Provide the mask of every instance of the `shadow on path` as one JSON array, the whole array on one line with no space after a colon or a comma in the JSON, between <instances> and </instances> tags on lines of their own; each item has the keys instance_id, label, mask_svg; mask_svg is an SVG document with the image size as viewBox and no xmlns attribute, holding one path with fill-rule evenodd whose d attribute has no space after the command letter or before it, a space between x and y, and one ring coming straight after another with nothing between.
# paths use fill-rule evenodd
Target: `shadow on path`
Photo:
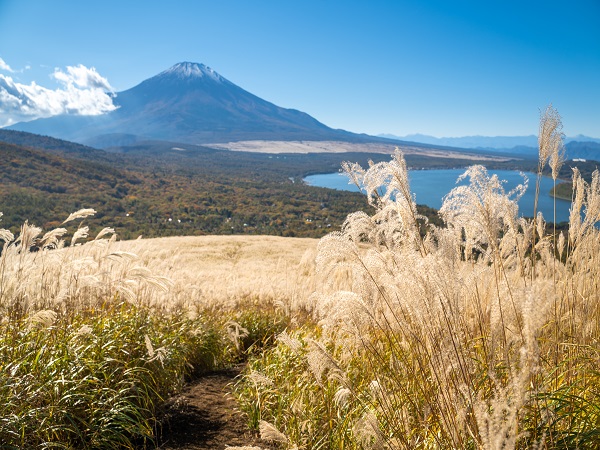
<instances>
[{"instance_id":1,"label":"shadow on path","mask_svg":"<svg viewBox=\"0 0 600 450\"><path fill-rule=\"evenodd\" d=\"M236 402L230 393L230 385L242 370L244 366L238 366L231 369L206 374L195 380L186 387L183 392L169 401L161 436L159 440L159 450L222 450L229 446L255 446L264 449L276 448L260 440L256 432L249 429L242 414L237 408Z\"/></svg>"}]
</instances>

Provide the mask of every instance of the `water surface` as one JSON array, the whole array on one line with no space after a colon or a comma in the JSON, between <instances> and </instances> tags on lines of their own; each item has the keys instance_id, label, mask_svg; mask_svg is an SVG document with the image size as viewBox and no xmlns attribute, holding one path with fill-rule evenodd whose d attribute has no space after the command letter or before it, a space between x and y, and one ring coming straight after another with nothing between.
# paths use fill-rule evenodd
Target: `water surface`
<instances>
[{"instance_id":1,"label":"water surface","mask_svg":"<svg viewBox=\"0 0 600 450\"><path fill-rule=\"evenodd\" d=\"M455 187L457 178L464 173L466 169L438 169L434 170L410 170L409 175L411 190L416 196L416 204L422 204L438 209L442 206L442 198ZM348 183L348 178L344 175L336 173L307 176L304 180L307 184L315 186L341 190L358 191L356 186ZM542 212L546 221L553 221L553 198L549 195L553 185L553 180L548 177L542 177L538 210ZM529 180L529 187L519 202L520 216L533 216L536 174L527 172L525 174ZM506 193L524 181L520 172L504 170L489 171L490 174L497 174L500 180L505 180L504 188ZM571 202L556 198L556 222L568 221ZM459 184L468 184L468 179Z\"/></svg>"}]
</instances>

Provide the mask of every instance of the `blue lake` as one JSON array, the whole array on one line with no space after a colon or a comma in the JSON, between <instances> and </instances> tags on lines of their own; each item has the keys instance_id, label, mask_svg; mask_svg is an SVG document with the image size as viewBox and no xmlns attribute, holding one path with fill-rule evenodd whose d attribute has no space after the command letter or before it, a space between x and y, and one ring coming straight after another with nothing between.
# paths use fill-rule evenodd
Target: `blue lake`
<instances>
[{"instance_id":1,"label":"blue lake","mask_svg":"<svg viewBox=\"0 0 600 450\"><path fill-rule=\"evenodd\" d=\"M446 195L455 187L457 178L464 173L466 169L445 169L441 170L410 170L409 175L411 190L416 196L416 203L439 209L442 204L442 198ZM348 177L339 173L331 173L308 176L303 180L309 185L341 190L358 191L356 186L348 183ZM542 212L546 221L553 222L553 198L549 193L553 186L553 179L544 176L541 181L540 192L540 197L538 201L538 210ZM529 181L529 187L519 202L519 211L522 216L532 216L533 212L535 192L536 174L532 173L525 173ZM506 193L523 182L523 178L519 172L513 171L489 171L490 174L497 174L500 180L505 180L504 186ZM556 214L557 222L568 221L571 201L556 199ZM460 183L468 185L468 179Z\"/></svg>"}]
</instances>

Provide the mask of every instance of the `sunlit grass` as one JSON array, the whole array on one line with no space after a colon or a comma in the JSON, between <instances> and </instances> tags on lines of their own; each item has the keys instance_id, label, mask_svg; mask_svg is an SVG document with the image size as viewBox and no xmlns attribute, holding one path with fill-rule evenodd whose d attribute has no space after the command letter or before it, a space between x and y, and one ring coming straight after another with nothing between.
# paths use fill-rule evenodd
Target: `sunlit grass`
<instances>
[{"instance_id":1,"label":"sunlit grass","mask_svg":"<svg viewBox=\"0 0 600 450\"><path fill-rule=\"evenodd\" d=\"M194 238L168 246L164 241L122 243L114 239L113 230L107 229L90 241L83 222L73 229L61 228L46 232L26 222L17 236L0 229L3 246L0 261L0 448L153 448L161 428L160 418L163 404L181 389L186 378L231 365L273 343L275 335L290 324L289 309L276 306L272 294L281 294L280 301L299 297L295 286L272 287L271 293L251 289L216 276L211 277L200 267L204 261L194 256L182 266L177 259L189 257L193 249L213 255L209 268L235 278L236 266L244 267L246 259L262 247L272 252L276 246L271 242L213 242L198 245ZM262 277L274 277L282 263L297 266L306 246L290 244L288 258L265 257ZM94 210L82 210L73 215L67 222L84 220ZM227 289L228 301L214 294L221 288ZM214 250L225 244L230 251L221 256ZM250 246L254 251L244 252L244 246Z\"/></svg>"},{"instance_id":2,"label":"sunlit grass","mask_svg":"<svg viewBox=\"0 0 600 450\"><path fill-rule=\"evenodd\" d=\"M567 235L554 233L540 214L531 220L520 217L516 203L524 188L505 193L502 182L479 165L471 167L465 173L471 184L455 188L446 198L440 212L446 226L434 227L418 214L403 156L399 153L388 163L376 163L365 169L350 163L344 169L365 191L375 214L351 213L341 231L321 239L316 265L324 281L311 300L313 324L294 337L282 334L276 346L251 363L245 380L236 389L253 426L267 420L299 448L508 449L598 448L600 423L598 414L600 335L600 233L596 225L600 219L600 174L595 172L589 185L574 171L572 211ZM550 107L543 113L540 128L540 173L548 163L554 176L562 163L562 139L559 115ZM341 271L349 275L343 288L333 282Z\"/></svg>"},{"instance_id":3,"label":"sunlit grass","mask_svg":"<svg viewBox=\"0 0 600 450\"><path fill-rule=\"evenodd\" d=\"M54 448L103 448L119 446L125 448L151 443L155 435L157 409L168 397L179 389L191 367L206 370L225 363L225 343L213 322L202 316L192 320L183 317L154 315L124 302L93 311L78 313L49 322L26 319L3 324L0 340L0 357L3 379L0 385L0 415L2 419L0 434L2 442L17 448L34 448L52 443Z\"/></svg>"}]
</instances>

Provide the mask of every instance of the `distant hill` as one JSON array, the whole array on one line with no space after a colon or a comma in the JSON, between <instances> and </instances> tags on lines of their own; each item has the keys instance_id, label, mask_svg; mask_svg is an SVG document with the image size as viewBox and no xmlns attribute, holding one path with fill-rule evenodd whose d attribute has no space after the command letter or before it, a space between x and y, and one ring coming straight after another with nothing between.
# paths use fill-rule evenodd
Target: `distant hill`
<instances>
[{"instance_id":1,"label":"distant hill","mask_svg":"<svg viewBox=\"0 0 600 450\"><path fill-rule=\"evenodd\" d=\"M537 158L538 150L538 145L537 136L533 135L527 136L477 136L455 137L438 138L431 136L419 134L413 134L401 137L389 134L381 134L378 136L384 138L411 141L431 145L458 147L498 153L508 153L525 157ZM580 135L572 137L565 137L566 159L576 159L580 158L600 161L600 139Z\"/></svg>"},{"instance_id":2,"label":"distant hill","mask_svg":"<svg viewBox=\"0 0 600 450\"><path fill-rule=\"evenodd\" d=\"M455 147L479 149L512 149L516 147L537 147L537 137L533 135L527 136L497 136L493 137L485 136L445 137L439 138L432 136L420 134L413 134L402 137L389 134L382 134L378 136L393 139L399 139L406 140L433 145L443 145Z\"/></svg>"},{"instance_id":3,"label":"distant hill","mask_svg":"<svg viewBox=\"0 0 600 450\"><path fill-rule=\"evenodd\" d=\"M229 81L207 66L198 63L182 62L128 90L117 93L114 101L119 109L100 116L83 116L63 115L11 125L9 129L47 135L82 143L88 143L104 147L129 144L144 140L163 140L188 143L204 143L249 140L327 140L362 141L365 136L330 128L307 114L297 110L281 108L250 93Z\"/></svg>"},{"instance_id":4,"label":"distant hill","mask_svg":"<svg viewBox=\"0 0 600 450\"><path fill-rule=\"evenodd\" d=\"M582 159L600 161L600 142L586 142L572 141L566 144L566 157L569 159Z\"/></svg>"},{"instance_id":5,"label":"distant hill","mask_svg":"<svg viewBox=\"0 0 600 450\"><path fill-rule=\"evenodd\" d=\"M519 147L524 148L528 147L537 149L538 143L537 136L533 135L525 136L476 136L454 137L445 137L439 138L432 136L420 134L415 134L407 135L402 137L390 134L381 134L378 136L390 139L404 140L434 145L441 145L465 148L482 149L511 150ZM565 143L569 143L574 141L583 142L591 142L600 143L600 139L579 135L577 136L565 138Z\"/></svg>"},{"instance_id":6,"label":"distant hill","mask_svg":"<svg viewBox=\"0 0 600 450\"><path fill-rule=\"evenodd\" d=\"M116 168L114 164L85 159L89 156L72 150L79 146L75 144L69 149L69 142L59 148L56 141L52 138L20 136L28 140L28 147L0 141L0 212L4 213L1 226L17 227L26 219L39 226L56 226L72 212L84 207L93 207L99 211L96 221L107 215L112 215L114 211L122 211L124 199L131 189L141 183L141 179L130 171ZM36 149L42 142L49 146L47 150ZM9 134L2 132L1 136L4 140ZM11 137L19 136L14 133Z\"/></svg>"},{"instance_id":7,"label":"distant hill","mask_svg":"<svg viewBox=\"0 0 600 450\"><path fill-rule=\"evenodd\" d=\"M107 156L105 151L65 140L19 131L4 129L0 129L0 142L3 142L20 146L43 150L75 158L80 157L85 159L105 161Z\"/></svg>"}]
</instances>

